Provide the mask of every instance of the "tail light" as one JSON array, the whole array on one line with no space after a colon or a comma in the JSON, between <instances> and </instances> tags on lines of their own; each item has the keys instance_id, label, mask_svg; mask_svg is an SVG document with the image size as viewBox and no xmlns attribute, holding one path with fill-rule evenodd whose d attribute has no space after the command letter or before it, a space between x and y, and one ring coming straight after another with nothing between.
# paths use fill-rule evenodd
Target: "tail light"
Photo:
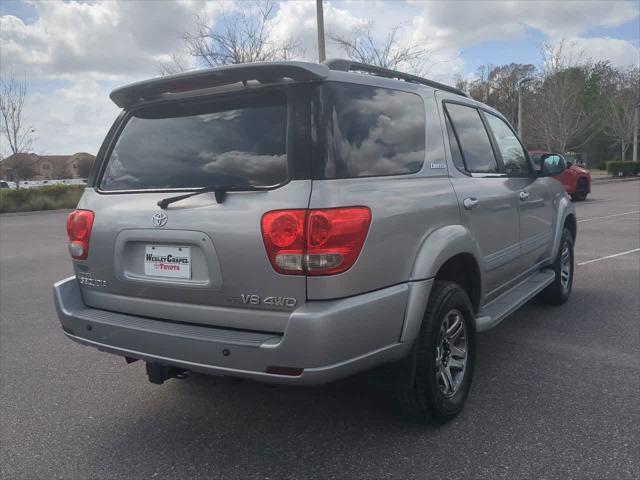
<instances>
[{"instance_id":1,"label":"tail light","mask_svg":"<svg viewBox=\"0 0 640 480\"><path fill-rule=\"evenodd\" d=\"M269 259L274 269L279 273L316 276L337 274L348 270L356 261L361 251L368 232L371 219L371 211L366 207L347 207L343 208L319 209L278 210L266 213L262 219L262 234Z\"/></svg>"},{"instance_id":2,"label":"tail light","mask_svg":"<svg viewBox=\"0 0 640 480\"><path fill-rule=\"evenodd\" d=\"M87 210L75 210L69 214L67 221L67 231L69 239L69 251L73 259L86 259L89 251L89 242L94 219L94 212Z\"/></svg>"}]
</instances>

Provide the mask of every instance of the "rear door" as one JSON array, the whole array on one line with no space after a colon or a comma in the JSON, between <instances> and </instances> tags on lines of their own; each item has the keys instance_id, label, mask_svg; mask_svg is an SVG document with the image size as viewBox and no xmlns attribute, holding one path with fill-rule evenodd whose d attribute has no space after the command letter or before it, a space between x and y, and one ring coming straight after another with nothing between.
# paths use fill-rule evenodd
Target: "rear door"
<instances>
[{"instance_id":1,"label":"rear door","mask_svg":"<svg viewBox=\"0 0 640 480\"><path fill-rule=\"evenodd\" d=\"M281 275L274 271L266 255L261 232L261 218L270 210L308 207L311 188L309 173L309 98L306 86L293 85L251 93L231 94L211 99L161 103L141 108L129 114L99 175L95 190L88 190L79 207L95 211L88 260L77 263L77 273L105 281L101 288L87 287L83 289L84 302L94 307L177 321L265 331L284 331L289 311L306 301L306 281L303 275ZM213 185L260 186L269 188L264 192L231 192L218 204L213 193L205 193L173 203L163 210L156 205L162 199Z\"/></svg>"},{"instance_id":2,"label":"rear door","mask_svg":"<svg viewBox=\"0 0 640 480\"><path fill-rule=\"evenodd\" d=\"M451 180L459 202L464 221L477 241L483 257L486 285L485 291L488 297L495 296L518 274L517 263L519 252L518 185L505 175L493 149L482 115L474 106L461 104L457 101L445 101L443 105L448 139L452 160L456 168L451 173Z\"/></svg>"}]
</instances>

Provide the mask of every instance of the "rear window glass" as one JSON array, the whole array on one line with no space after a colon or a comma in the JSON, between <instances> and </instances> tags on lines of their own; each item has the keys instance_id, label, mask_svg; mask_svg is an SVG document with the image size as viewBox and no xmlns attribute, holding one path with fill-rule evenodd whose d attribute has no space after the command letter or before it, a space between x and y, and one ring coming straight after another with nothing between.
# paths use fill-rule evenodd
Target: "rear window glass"
<instances>
[{"instance_id":1,"label":"rear window glass","mask_svg":"<svg viewBox=\"0 0 640 480\"><path fill-rule=\"evenodd\" d=\"M201 101L144 108L135 112L125 125L110 155L100 185L103 190L171 189L192 188L216 185L251 185L270 186L282 183L288 179L287 156L287 99L283 92L271 92L265 95L205 102Z\"/></svg>"},{"instance_id":2,"label":"rear window glass","mask_svg":"<svg viewBox=\"0 0 640 480\"><path fill-rule=\"evenodd\" d=\"M481 173L494 173L498 172L498 167L492 147L486 130L479 113L475 108L468 107L456 104L446 103L446 109L460 144L464 161L467 171Z\"/></svg>"},{"instance_id":3,"label":"rear window glass","mask_svg":"<svg viewBox=\"0 0 640 480\"><path fill-rule=\"evenodd\" d=\"M320 135L324 137L325 150L314 164L316 178L344 178L406 174L415 173L421 169L425 156L425 115L423 100L416 94L382 88L360 85L328 82L321 87L321 110L316 121L323 127L319 129Z\"/></svg>"}]
</instances>

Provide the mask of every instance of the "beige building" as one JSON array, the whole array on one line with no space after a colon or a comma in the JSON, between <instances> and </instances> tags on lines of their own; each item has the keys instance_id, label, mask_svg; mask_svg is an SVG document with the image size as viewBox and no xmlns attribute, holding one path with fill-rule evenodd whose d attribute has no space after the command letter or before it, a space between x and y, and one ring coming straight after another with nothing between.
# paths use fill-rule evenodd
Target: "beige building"
<instances>
[{"instance_id":1,"label":"beige building","mask_svg":"<svg viewBox=\"0 0 640 480\"><path fill-rule=\"evenodd\" d=\"M87 176L96 157L88 153L80 152L72 155L39 155L32 153L23 153L13 154L0 162L0 176L8 180L13 180L17 177L21 179L41 180L71 178L82 178Z\"/></svg>"}]
</instances>

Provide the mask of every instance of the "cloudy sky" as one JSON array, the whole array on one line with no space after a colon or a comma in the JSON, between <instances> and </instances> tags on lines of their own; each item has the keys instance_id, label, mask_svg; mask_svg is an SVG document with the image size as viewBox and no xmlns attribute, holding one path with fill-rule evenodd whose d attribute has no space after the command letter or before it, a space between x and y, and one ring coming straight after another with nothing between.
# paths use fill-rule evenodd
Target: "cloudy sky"
<instances>
[{"instance_id":1,"label":"cloudy sky","mask_svg":"<svg viewBox=\"0 0 640 480\"><path fill-rule=\"evenodd\" d=\"M173 1L61 1L1 0L0 5L0 58L3 75L10 71L29 80L28 117L36 132L34 149L37 153L68 154L78 151L97 152L102 139L118 112L107 96L115 86L158 75L159 65L173 55L184 56L181 33L192 30L196 15L208 17L214 26L224 12L231 13L247 4L239 0L215 1L181 0ZM359 0L325 1L325 24L328 32L344 34L371 20L382 37L395 25L403 24L402 37L408 41L427 42L432 53L431 78L450 83L456 74L472 76L480 64L528 63L540 64L539 48L540 42L568 39L595 60L608 60L617 65L638 64L640 52L639 1L533 1L432 1L410 0L369 1ZM273 19L275 39L292 37L302 44L307 60L315 58L315 1L279 1ZM327 44L328 56L342 56L333 44Z\"/></svg>"}]
</instances>

